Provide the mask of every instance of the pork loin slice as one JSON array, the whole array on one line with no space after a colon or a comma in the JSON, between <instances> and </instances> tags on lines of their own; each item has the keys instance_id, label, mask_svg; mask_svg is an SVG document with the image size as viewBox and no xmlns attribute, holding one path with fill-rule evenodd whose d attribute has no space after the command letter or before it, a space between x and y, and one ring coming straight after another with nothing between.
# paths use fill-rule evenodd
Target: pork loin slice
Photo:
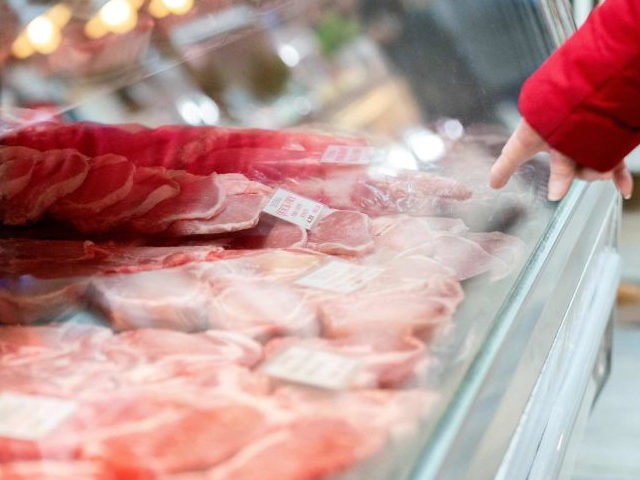
<instances>
[{"instance_id":1,"label":"pork loin slice","mask_svg":"<svg viewBox=\"0 0 640 480\"><path fill-rule=\"evenodd\" d=\"M183 267L104 277L93 279L88 287L87 294L89 304L107 318L114 330L126 330L145 327L164 328L188 332L208 329L208 298L210 294L207 286L201 282Z\"/></svg>"},{"instance_id":2,"label":"pork loin slice","mask_svg":"<svg viewBox=\"0 0 640 480\"><path fill-rule=\"evenodd\" d=\"M426 279L395 279L382 275L365 288L347 295L323 295L317 297L325 334L331 337L356 336L368 331L381 330L398 333L417 332L424 338L431 336L440 326L444 326L451 320L456 308L463 298L463 292L459 282L450 276L434 275Z\"/></svg>"},{"instance_id":3,"label":"pork loin slice","mask_svg":"<svg viewBox=\"0 0 640 480\"><path fill-rule=\"evenodd\" d=\"M126 478L157 478L156 475L201 470L211 467L229 458L245 446L265 435L271 429L271 423L264 413L250 405L239 402L230 401L218 405L192 409L185 409L175 415L163 418L154 414L153 410L149 410L149 419L154 418L153 424L144 428L130 429L103 436L96 435L95 440L89 441L82 446L82 457L102 461L117 471L126 472L137 472L140 476L133 475Z\"/></svg>"},{"instance_id":4,"label":"pork loin slice","mask_svg":"<svg viewBox=\"0 0 640 480\"><path fill-rule=\"evenodd\" d=\"M303 228L299 226L273 217L266 216L261 218L255 227L235 233L234 235L228 238L218 240L221 244L230 249L249 249L260 250L258 249L295 248L304 247L307 243L307 231Z\"/></svg>"},{"instance_id":5,"label":"pork loin slice","mask_svg":"<svg viewBox=\"0 0 640 480\"><path fill-rule=\"evenodd\" d=\"M318 334L319 327L316 308L312 303L308 302L300 292L283 283L275 282L268 278L256 278L251 276L210 274L205 270L200 270L200 277L210 285L209 321L212 328L242 332L254 337L267 338L276 335L287 335L310 336Z\"/></svg>"},{"instance_id":6,"label":"pork loin slice","mask_svg":"<svg viewBox=\"0 0 640 480\"><path fill-rule=\"evenodd\" d=\"M61 199L51 207L50 212L55 218L64 220L93 214L121 200L128 195L132 187L135 169L134 164L124 157L116 155L109 154L89 159L90 168L83 184L75 191Z\"/></svg>"},{"instance_id":7,"label":"pork loin slice","mask_svg":"<svg viewBox=\"0 0 640 480\"><path fill-rule=\"evenodd\" d=\"M0 147L0 201L4 201L8 198L11 198L27 186L31 178L36 161L37 151L24 147Z\"/></svg>"},{"instance_id":8,"label":"pork loin slice","mask_svg":"<svg viewBox=\"0 0 640 480\"><path fill-rule=\"evenodd\" d=\"M94 215L70 219L74 226L83 233L103 233L120 226L130 219L144 214L163 201L176 196L180 190L179 184L167 175L167 170L161 167L138 167L134 174L132 187L128 195L121 200L103 209Z\"/></svg>"},{"instance_id":9,"label":"pork loin slice","mask_svg":"<svg viewBox=\"0 0 640 480\"><path fill-rule=\"evenodd\" d=\"M220 174L218 177L222 185L224 190L227 195L252 194L258 194L271 195L273 192L273 188L259 182L250 180L244 175L239 173L227 173L225 174Z\"/></svg>"},{"instance_id":10,"label":"pork loin slice","mask_svg":"<svg viewBox=\"0 0 640 480\"><path fill-rule=\"evenodd\" d=\"M45 213L47 209L61 198L76 190L86 178L89 168L87 158L74 150L68 149L66 150L53 150L41 153L37 158L29 183L19 192L6 202L3 213L3 222L8 225L23 225L31 221L37 220Z\"/></svg>"},{"instance_id":11,"label":"pork loin slice","mask_svg":"<svg viewBox=\"0 0 640 480\"><path fill-rule=\"evenodd\" d=\"M335 210L320 219L308 235L308 247L323 253L338 255L361 255L371 251L375 245L370 230L370 221L367 215L356 211L340 210Z\"/></svg>"},{"instance_id":12,"label":"pork loin slice","mask_svg":"<svg viewBox=\"0 0 640 480\"><path fill-rule=\"evenodd\" d=\"M466 234L466 238L476 243L485 251L496 259L491 266L491 272L493 279L502 278L515 270L523 261L526 250L526 246L524 242L518 238L501 232L474 232Z\"/></svg>"},{"instance_id":13,"label":"pork loin slice","mask_svg":"<svg viewBox=\"0 0 640 480\"><path fill-rule=\"evenodd\" d=\"M443 265L450 268L456 272L456 277L460 280L465 280L484 273L491 272L502 272L509 271L509 267L504 260L489 253L476 242L462 236L457 235L443 234L434 238L429 246L430 253L429 256Z\"/></svg>"},{"instance_id":14,"label":"pork loin slice","mask_svg":"<svg viewBox=\"0 0 640 480\"><path fill-rule=\"evenodd\" d=\"M65 352L83 349L96 349L113 334L108 328L94 325L65 322L64 323L39 326L0 326L0 355L4 366L9 365L8 354L12 355L16 361L19 357L22 362L31 357L38 357L40 352Z\"/></svg>"},{"instance_id":15,"label":"pork loin slice","mask_svg":"<svg viewBox=\"0 0 640 480\"><path fill-rule=\"evenodd\" d=\"M217 215L224 207L225 193L218 176L214 173L206 176L195 175L182 171L168 171L170 178L177 182L180 188L180 193L172 198L163 201L147 212L135 218L131 222L134 229L139 232L146 233L156 233L164 231L172 223L179 220L204 219Z\"/></svg>"},{"instance_id":16,"label":"pork loin slice","mask_svg":"<svg viewBox=\"0 0 640 480\"><path fill-rule=\"evenodd\" d=\"M267 471L269 479L306 480L326 478L344 471L377 452L384 443L385 433L377 428L366 428L355 426L337 414L326 413L322 415L311 415L299 418L286 427L277 430L253 442L226 462L210 470L206 480L253 480L264 477Z\"/></svg>"},{"instance_id":17,"label":"pork loin slice","mask_svg":"<svg viewBox=\"0 0 640 480\"><path fill-rule=\"evenodd\" d=\"M184 408L159 396L146 394L134 389L118 389L112 387L107 395L104 391L84 397L73 396L75 407L69 416L47 435L35 440L26 440L0 437L0 464L8 461L49 459L54 460L82 459L83 454L82 449L91 439L114 436L123 431L137 431L144 430L149 436L149 428L153 430L154 426L176 417ZM79 371L86 387L93 388L98 379ZM68 376L78 376L78 366L69 361L66 366Z\"/></svg>"},{"instance_id":18,"label":"pork loin slice","mask_svg":"<svg viewBox=\"0 0 640 480\"><path fill-rule=\"evenodd\" d=\"M386 388L398 386L416 373L421 361L426 359L426 345L418 339L410 335L394 335L390 332L383 333L375 332L363 332L358 336L336 339L314 338L302 339L291 337L282 337L271 340L265 347L265 355L270 358L293 346L303 348L311 351L330 352L349 358L354 358L360 361L361 365L352 381L350 387Z\"/></svg>"},{"instance_id":19,"label":"pork loin slice","mask_svg":"<svg viewBox=\"0 0 640 480\"><path fill-rule=\"evenodd\" d=\"M260 214L269 197L263 194L241 194L226 196L224 208L220 213L209 219L179 220L170 225L167 231L170 235L177 236L202 235L209 235L242 230L251 228L257 224L260 217Z\"/></svg>"},{"instance_id":20,"label":"pork loin slice","mask_svg":"<svg viewBox=\"0 0 640 480\"><path fill-rule=\"evenodd\" d=\"M31 480L35 479L44 480L63 480L72 478L75 480L94 480L102 478L111 478L112 473L107 473L103 465L97 462L85 461L46 460L42 461L34 461L10 462L0 464L0 477L4 480Z\"/></svg>"},{"instance_id":21,"label":"pork loin slice","mask_svg":"<svg viewBox=\"0 0 640 480\"><path fill-rule=\"evenodd\" d=\"M86 282L80 281L69 281L50 280L33 282L33 284L16 288L0 289L0 324L30 324L39 321L53 321L60 320L80 310L83 305L82 296L86 287Z\"/></svg>"},{"instance_id":22,"label":"pork loin slice","mask_svg":"<svg viewBox=\"0 0 640 480\"><path fill-rule=\"evenodd\" d=\"M200 358L206 360L211 366L232 363L247 366L251 366L257 363L262 357L262 346L254 340L244 335L235 332L210 330L204 332L191 334L172 330L149 328L142 328L117 334L104 343L101 350L111 359L127 358L142 363L156 362L168 359L190 361Z\"/></svg>"}]
</instances>

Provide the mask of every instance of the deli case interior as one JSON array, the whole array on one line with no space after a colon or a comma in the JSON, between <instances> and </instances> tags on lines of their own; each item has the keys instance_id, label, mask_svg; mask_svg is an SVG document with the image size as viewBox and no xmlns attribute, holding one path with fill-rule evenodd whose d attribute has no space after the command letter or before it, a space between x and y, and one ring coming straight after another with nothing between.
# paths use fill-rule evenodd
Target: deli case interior
<instances>
[{"instance_id":1,"label":"deli case interior","mask_svg":"<svg viewBox=\"0 0 640 480\"><path fill-rule=\"evenodd\" d=\"M502 191L488 188L489 169L518 118L516 101L520 84L574 28L570 4L562 1L506 0L93 0L43 1L0 1L0 396L0 478L228 480L395 479L550 479L570 476L574 445L609 372L611 317L620 268L616 245L622 203L612 185L577 181L562 202L546 201L547 159L542 155L525 164Z\"/></svg>"}]
</instances>

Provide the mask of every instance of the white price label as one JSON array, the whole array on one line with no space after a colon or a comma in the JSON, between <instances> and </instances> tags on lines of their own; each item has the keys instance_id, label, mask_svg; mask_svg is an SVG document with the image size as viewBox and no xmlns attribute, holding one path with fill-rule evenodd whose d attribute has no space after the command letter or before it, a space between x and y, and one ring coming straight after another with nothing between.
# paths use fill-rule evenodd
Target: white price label
<instances>
[{"instance_id":1,"label":"white price label","mask_svg":"<svg viewBox=\"0 0 640 480\"><path fill-rule=\"evenodd\" d=\"M323 163L328 163L352 165L368 165L383 155L382 151L379 150L372 147L362 146L332 145L327 147L320 161Z\"/></svg>"},{"instance_id":2,"label":"white price label","mask_svg":"<svg viewBox=\"0 0 640 480\"><path fill-rule=\"evenodd\" d=\"M297 285L330 291L338 293L351 293L365 287L367 283L376 278L384 270L381 268L354 264L343 261L330 261L307 275L296 280Z\"/></svg>"},{"instance_id":3,"label":"white price label","mask_svg":"<svg viewBox=\"0 0 640 480\"><path fill-rule=\"evenodd\" d=\"M9 393L2 393L0 397L0 437L8 437L23 440L36 440L45 436L63 422L76 408L75 402L58 398Z\"/></svg>"},{"instance_id":4,"label":"white price label","mask_svg":"<svg viewBox=\"0 0 640 480\"><path fill-rule=\"evenodd\" d=\"M308 230L311 229L322 215L326 208L323 204L296 194L283 189L277 189L263 210L265 212L285 221L298 225Z\"/></svg>"},{"instance_id":5,"label":"white price label","mask_svg":"<svg viewBox=\"0 0 640 480\"><path fill-rule=\"evenodd\" d=\"M357 359L343 356L335 353L315 350L298 346L291 346L265 363L262 369L268 375L285 380L304 384L316 387L334 390L348 389L351 385L354 377L361 367L361 361Z\"/></svg>"}]
</instances>

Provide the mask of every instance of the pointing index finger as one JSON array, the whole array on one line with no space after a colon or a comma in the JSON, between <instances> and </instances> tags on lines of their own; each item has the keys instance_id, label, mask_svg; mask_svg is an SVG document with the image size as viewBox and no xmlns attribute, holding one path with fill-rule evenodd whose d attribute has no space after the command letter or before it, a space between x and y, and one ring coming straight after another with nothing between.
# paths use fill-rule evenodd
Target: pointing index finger
<instances>
[{"instance_id":1,"label":"pointing index finger","mask_svg":"<svg viewBox=\"0 0 640 480\"><path fill-rule=\"evenodd\" d=\"M522 121L503 147L501 154L496 161L491 169L490 186L495 189L502 188L520 166L528 161L532 156L541 151L546 149L546 145L544 141L526 122Z\"/></svg>"}]
</instances>

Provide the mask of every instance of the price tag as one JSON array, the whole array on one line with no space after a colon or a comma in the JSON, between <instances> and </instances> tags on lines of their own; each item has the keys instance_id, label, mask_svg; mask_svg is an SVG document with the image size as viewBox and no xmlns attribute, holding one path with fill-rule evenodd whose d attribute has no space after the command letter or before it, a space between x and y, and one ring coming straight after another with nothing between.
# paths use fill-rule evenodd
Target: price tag
<instances>
[{"instance_id":1,"label":"price tag","mask_svg":"<svg viewBox=\"0 0 640 480\"><path fill-rule=\"evenodd\" d=\"M362 146L332 145L327 147L320 160L323 163L328 163L352 165L367 165L381 157L383 153L379 150L372 147Z\"/></svg>"},{"instance_id":2,"label":"price tag","mask_svg":"<svg viewBox=\"0 0 640 480\"><path fill-rule=\"evenodd\" d=\"M355 375L361 367L361 361L357 359L343 356L335 353L315 350L299 346L291 346L265 363L262 369L268 375L285 380L321 388L335 390L349 389Z\"/></svg>"},{"instance_id":3,"label":"price tag","mask_svg":"<svg viewBox=\"0 0 640 480\"><path fill-rule=\"evenodd\" d=\"M323 204L296 194L283 189L277 189L263 210L265 212L283 220L300 226L308 230L312 228L321 216L326 208Z\"/></svg>"},{"instance_id":4,"label":"price tag","mask_svg":"<svg viewBox=\"0 0 640 480\"><path fill-rule=\"evenodd\" d=\"M9 393L2 393L0 397L0 437L7 437L24 440L36 440L45 436L63 422L76 408L75 402L57 398Z\"/></svg>"},{"instance_id":5,"label":"price tag","mask_svg":"<svg viewBox=\"0 0 640 480\"><path fill-rule=\"evenodd\" d=\"M382 273L383 269L379 267L364 266L336 260L327 263L307 275L296 280L295 284L302 286L326 290L338 293L352 293L364 287L369 282Z\"/></svg>"}]
</instances>

